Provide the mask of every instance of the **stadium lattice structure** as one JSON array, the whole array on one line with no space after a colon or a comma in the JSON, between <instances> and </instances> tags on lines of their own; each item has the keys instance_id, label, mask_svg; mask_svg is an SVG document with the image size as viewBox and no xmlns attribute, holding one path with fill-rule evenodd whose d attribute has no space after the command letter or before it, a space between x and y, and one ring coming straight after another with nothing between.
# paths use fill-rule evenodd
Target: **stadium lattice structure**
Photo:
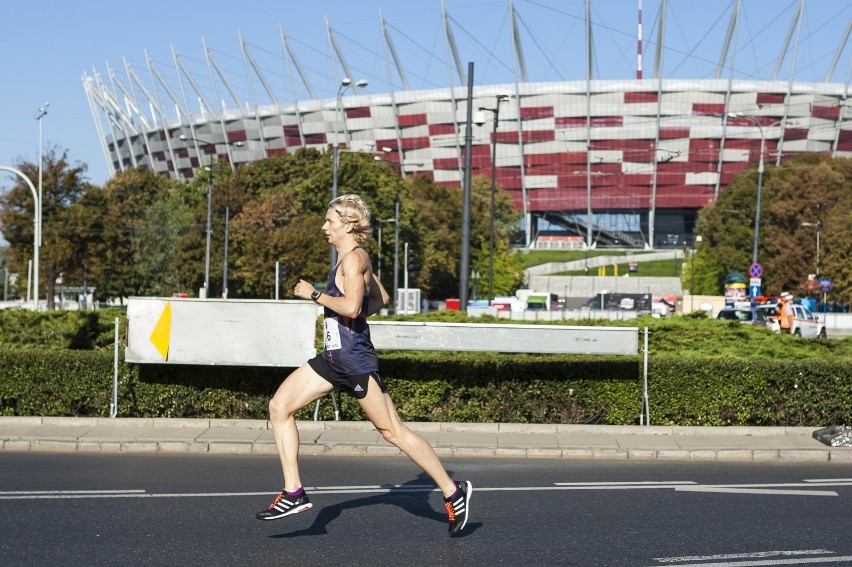
<instances>
[{"instance_id":1,"label":"stadium lattice structure","mask_svg":"<svg viewBox=\"0 0 852 567\"><path fill-rule=\"evenodd\" d=\"M525 219L526 246L617 246L654 248L689 244L698 210L713 200L738 173L764 159L769 165L802 153L852 157L852 103L848 101L849 85L828 82L848 41L852 21L840 41L823 83L778 79L782 61L791 49L796 50L805 0L800 0L772 76L765 80L733 79L740 2L732 7L727 34L714 78L700 80L660 79L664 50L657 49L653 78L642 78L640 30L638 77L624 80L596 80L592 74L591 20L586 17L587 77L582 81L528 82L515 9L509 4L516 79L511 83L473 86L473 110L491 110L471 121L471 174L494 175ZM261 86L269 103L241 100L209 48L203 47L211 85L204 89L173 50L178 83L167 81L146 53L148 84L125 62L123 79L109 67L106 80L98 73L83 76L83 83L111 172L141 167L175 178L191 179L213 156L234 166L307 147L327 149L335 145L354 151L377 153L398 166L402 175L427 174L440 184L461 185L464 177L468 70L461 63L448 14L442 9L448 68L459 85L423 90L410 90L386 22L380 19L387 66L396 70L403 89L371 94L349 79L342 79L335 98L317 98L287 36L281 30L281 42L291 80L298 76L308 96L287 104L269 81L244 40L240 39L246 72ZM537 238L541 220L560 227L572 236L553 244ZM328 23L329 49L346 78L353 75ZM212 103L224 87L236 104L229 108ZM657 45L664 45L666 0L662 0ZM499 107L499 123L492 124L494 109Z\"/></svg>"}]
</instances>

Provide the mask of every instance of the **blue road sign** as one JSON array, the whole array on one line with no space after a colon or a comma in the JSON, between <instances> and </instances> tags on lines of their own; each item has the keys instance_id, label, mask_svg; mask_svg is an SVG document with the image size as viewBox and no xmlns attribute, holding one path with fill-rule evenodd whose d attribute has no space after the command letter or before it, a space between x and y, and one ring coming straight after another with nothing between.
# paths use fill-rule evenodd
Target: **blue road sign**
<instances>
[{"instance_id":1,"label":"blue road sign","mask_svg":"<svg viewBox=\"0 0 852 567\"><path fill-rule=\"evenodd\" d=\"M758 278L762 277L763 273L763 269L761 265L755 262L750 265L749 270L749 274L751 277Z\"/></svg>"},{"instance_id":2,"label":"blue road sign","mask_svg":"<svg viewBox=\"0 0 852 567\"><path fill-rule=\"evenodd\" d=\"M757 297L761 295L761 286L750 286L750 297L755 298L753 297Z\"/></svg>"}]
</instances>

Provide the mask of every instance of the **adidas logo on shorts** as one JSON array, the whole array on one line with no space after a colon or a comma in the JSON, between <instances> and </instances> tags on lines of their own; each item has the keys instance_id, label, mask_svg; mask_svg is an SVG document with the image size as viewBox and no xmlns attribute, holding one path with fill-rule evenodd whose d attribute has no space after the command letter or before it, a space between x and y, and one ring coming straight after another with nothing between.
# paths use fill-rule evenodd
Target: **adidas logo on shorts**
<instances>
[{"instance_id":1,"label":"adidas logo on shorts","mask_svg":"<svg viewBox=\"0 0 852 567\"><path fill-rule=\"evenodd\" d=\"M362 392L364 391L362 387L361 387L360 384L356 385L353 391L356 392Z\"/></svg>"}]
</instances>

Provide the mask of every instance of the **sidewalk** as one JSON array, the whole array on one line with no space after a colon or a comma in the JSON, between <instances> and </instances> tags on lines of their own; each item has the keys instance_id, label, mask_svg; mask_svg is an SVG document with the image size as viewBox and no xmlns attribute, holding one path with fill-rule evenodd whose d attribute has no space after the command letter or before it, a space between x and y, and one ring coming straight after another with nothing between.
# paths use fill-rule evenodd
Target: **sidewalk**
<instances>
[{"instance_id":1,"label":"sidewalk","mask_svg":"<svg viewBox=\"0 0 852 567\"><path fill-rule=\"evenodd\" d=\"M436 423L416 422L407 424L427 439L441 457L644 460L756 461L763 462L852 462L852 447L831 447L812 437L816 428L616 426L594 425ZM213 420L209 419L0 417L0 451L59 451L149 453L277 454L270 423L263 420ZM402 453L384 440L369 422L303 421L299 423L301 443L300 452L304 455L398 456Z\"/></svg>"}]
</instances>

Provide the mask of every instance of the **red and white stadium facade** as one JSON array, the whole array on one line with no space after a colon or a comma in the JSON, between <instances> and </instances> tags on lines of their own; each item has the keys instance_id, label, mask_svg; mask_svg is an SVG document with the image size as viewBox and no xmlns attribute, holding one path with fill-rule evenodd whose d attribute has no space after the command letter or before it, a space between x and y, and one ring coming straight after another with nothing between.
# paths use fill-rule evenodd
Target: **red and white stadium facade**
<instances>
[{"instance_id":1,"label":"red and white stadium facade","mask_svg":"<svg viewBox=\"0 0 852 567\"><path fill-rule=\"evenodd\" d=\"M472 109L500 107L496 128L489 113L471 121L471 174L491 177L493 154L496 183L509 192L518 211L524 212L528 246L534 244L539 219L582 237L583 245L614 245L653 248L689 244L698 209L712 201L737 174L759 162L762 153L767 166L801 154L852 157L852 103L848 99L848 84L782 81L645 79L615 81L591 80L539 83L518 81L512 84L473 86ZM463 183L468 100L467 86L368 94L349 83L331 100L314 99L216 110L199 95L199 111L192 111L182 98L171 96L177 115L167 116L153 84L146 87L128 67L128 82L138 84L132 92L110 71L110 83L84 75L84 84L112 172L141 166L177 179L191 179L213 156L234 166L307 147L328 150L334 146L377 154L399 165L404 175L427 174L440 184L459 186ZM613 228L612 217L630 218L627 228ZM145 94L146 102L140 105L138 90ZM160 90L169 90L160 77ZM147 115L137 109L149 106Z\"/></svg>"}]
</instances>

